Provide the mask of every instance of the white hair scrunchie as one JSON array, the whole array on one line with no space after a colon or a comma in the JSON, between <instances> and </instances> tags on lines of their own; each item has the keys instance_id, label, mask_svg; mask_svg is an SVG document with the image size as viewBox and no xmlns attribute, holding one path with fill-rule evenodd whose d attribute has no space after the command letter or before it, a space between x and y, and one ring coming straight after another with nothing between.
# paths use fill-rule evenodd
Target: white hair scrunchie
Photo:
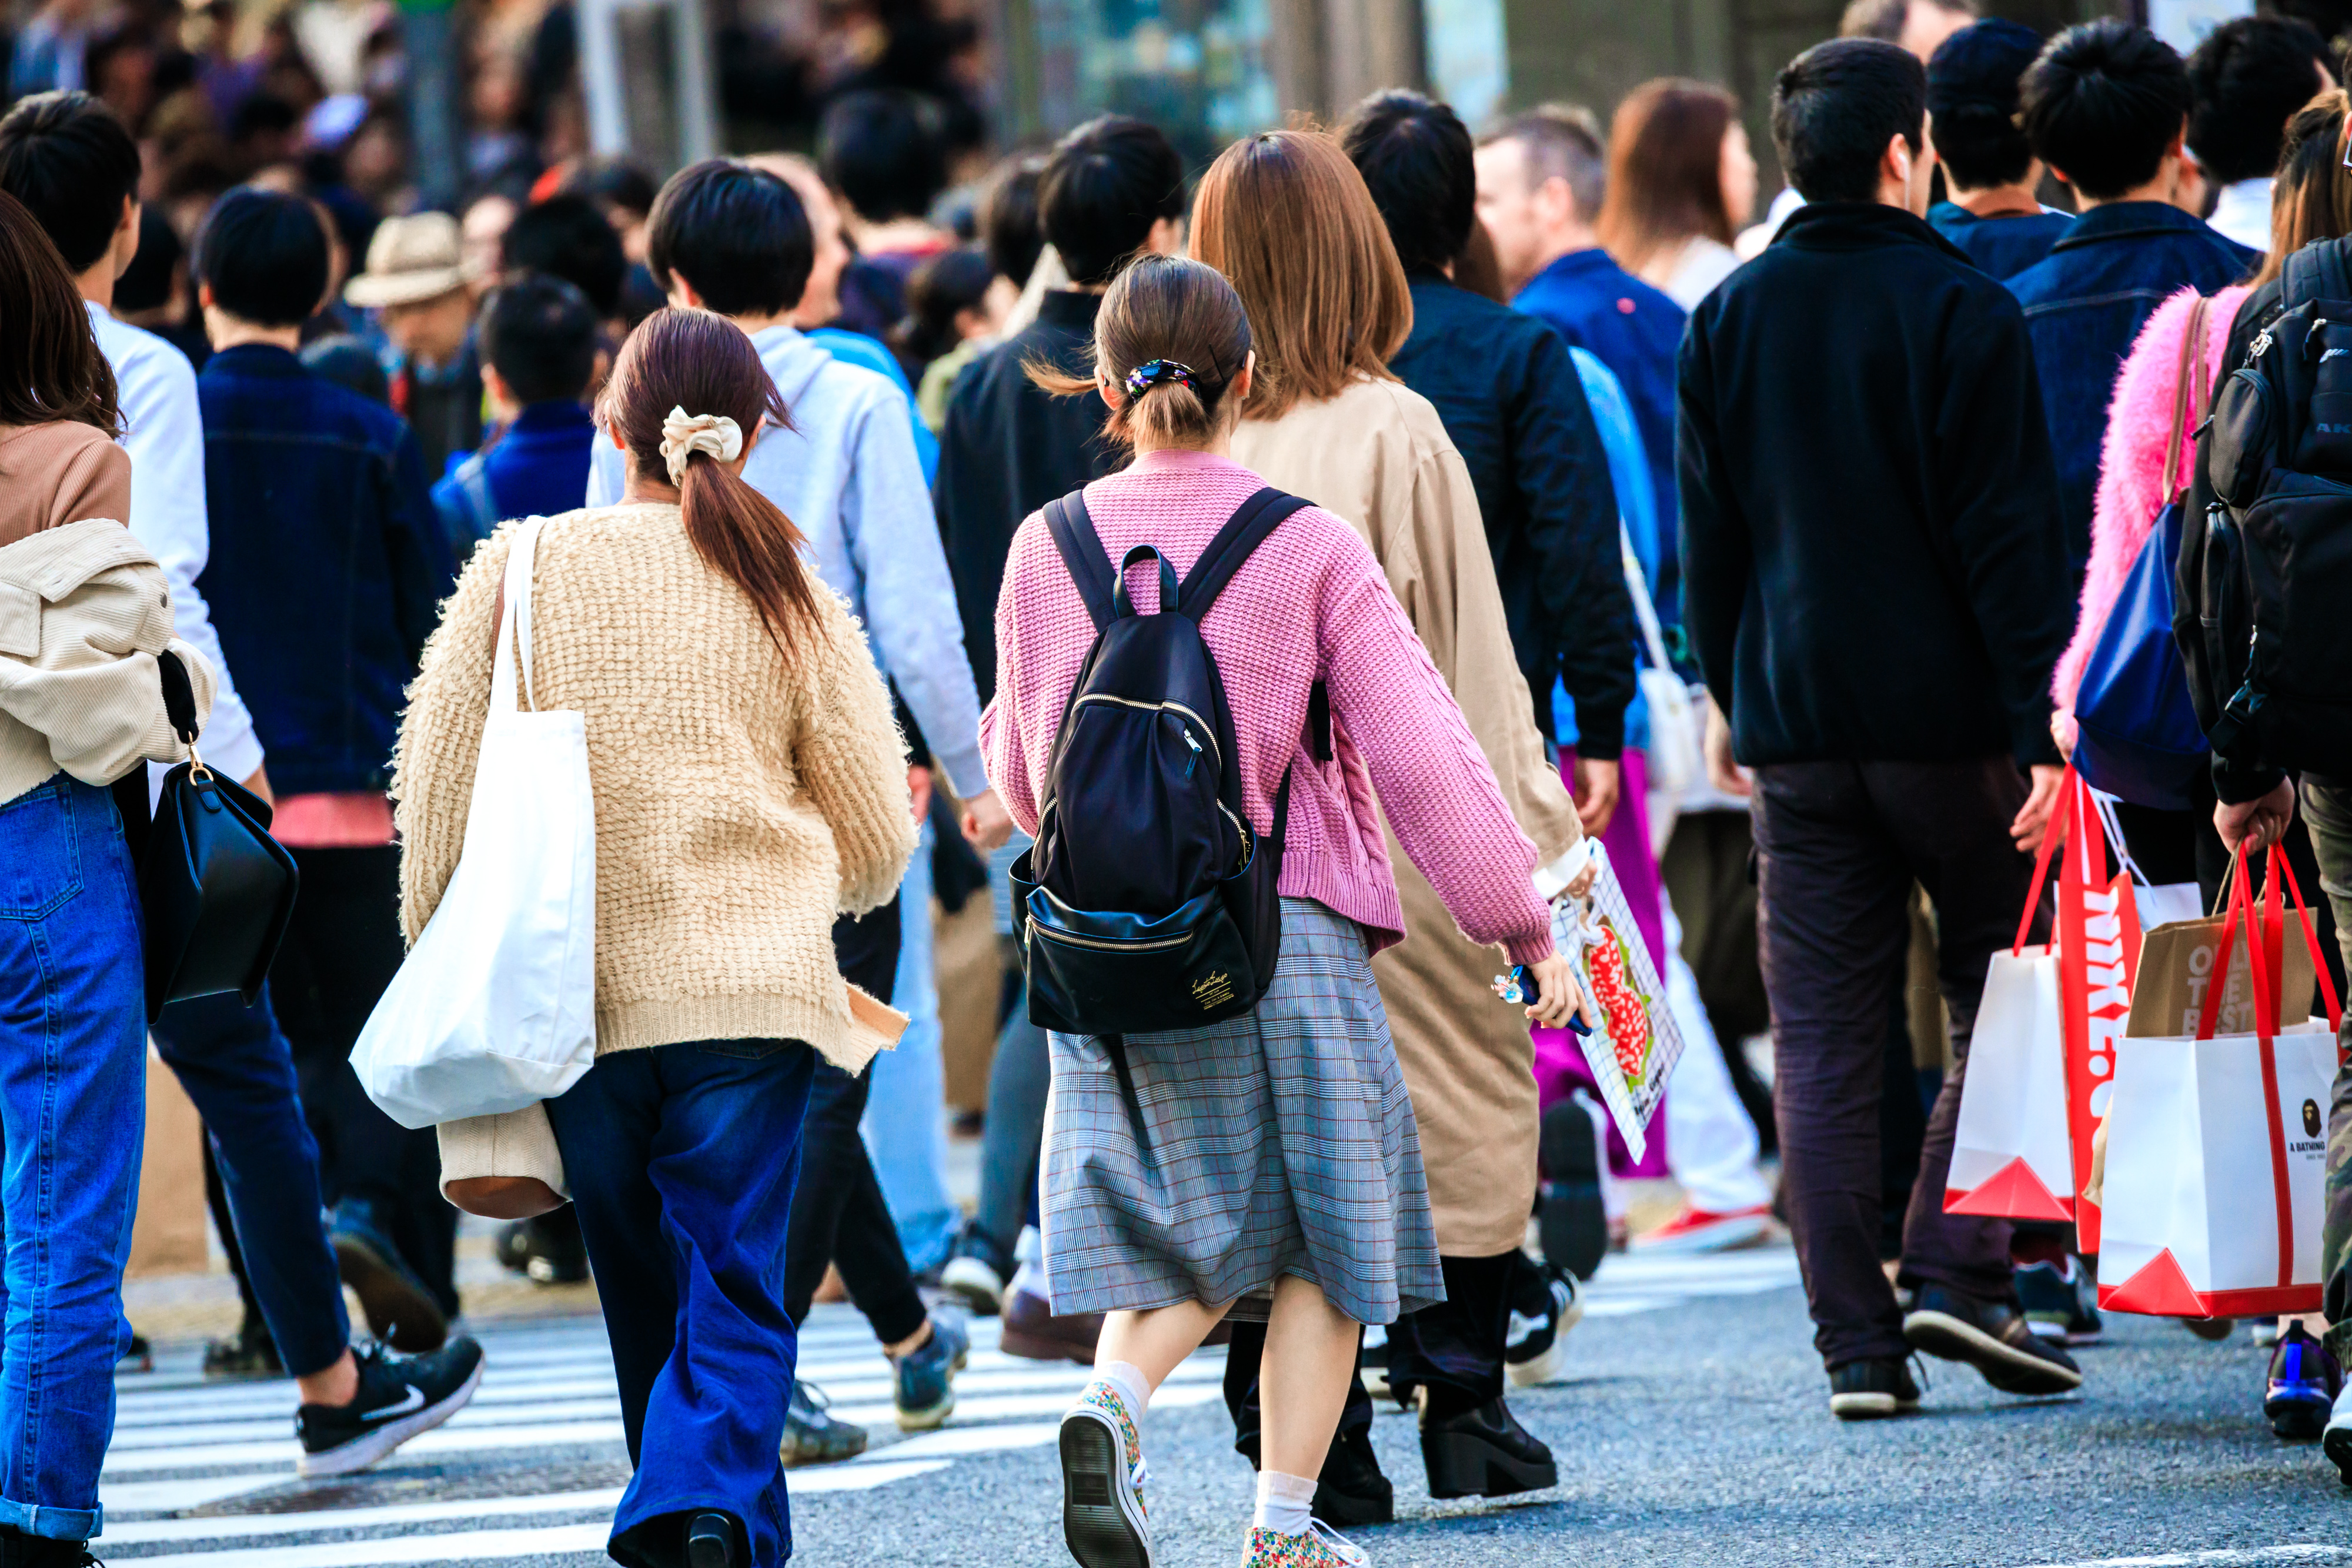
<instances>
[{"instance_id":1,"label":"white hair scrunchie","mask_svg":"<svg viewBox=\"0 0 2352 1568\"><path fill-rule=\"evenodd\" d=\"M674 406L664 421L660 452L673 485L682 485L691 453L703 452L723 464L732 462L741 453L743 443L740 425L730 416L706 414L688 415L682 406Z\"/></svg>"}]
</instances>

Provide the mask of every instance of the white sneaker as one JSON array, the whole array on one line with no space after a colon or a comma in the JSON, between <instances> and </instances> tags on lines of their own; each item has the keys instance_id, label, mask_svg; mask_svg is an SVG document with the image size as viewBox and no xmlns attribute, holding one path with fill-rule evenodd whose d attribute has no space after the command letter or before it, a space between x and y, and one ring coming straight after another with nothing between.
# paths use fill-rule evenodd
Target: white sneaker
<instances>
[{"instance_id":1,"label":"white sneaker","mask_svg":"<svg viewBox=\"0 0 2352 1568\"><path fill-rule=\"evenodd\" d=\"M1573 1274L1560 1269L1551 1271L1549 1281L1549 1310L1542 1315L1530 1317L1513 1307L1509 1318L1505 1354L1507 1374L1512 1383L1525 1387L1561 1382L1566 1373L1566 1337L1585 1312L1580 1287Z\"/></svg>"},{"instance_id":2,"label":"white sneaker","mask_svg":"<svg viewBox=\"0 0 2352 1568\"><path fill-rule=\"evenodd\" d=\"M2333 1402L2330 1417L2322 1434L2322 1448L2326 1458L2336 1465L2346 1483L2352 1484L2352 1381L2347 1381L2346 1387Z\"/></svg>"}]
</instances>

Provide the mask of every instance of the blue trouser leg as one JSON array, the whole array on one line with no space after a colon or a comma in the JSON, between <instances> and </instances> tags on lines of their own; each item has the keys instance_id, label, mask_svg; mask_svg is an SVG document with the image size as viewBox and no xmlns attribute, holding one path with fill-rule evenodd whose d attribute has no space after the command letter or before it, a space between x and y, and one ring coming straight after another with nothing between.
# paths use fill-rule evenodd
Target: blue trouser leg
<instances>
[{"instance_id":1,"label":"blue trouser leg","mask_svg":"<svg viewBox=\"0 0 2352 1568\"><path fill-rule=\"evenodd\" d=\"M681 1513L713 1510L731 1514L746 1528L754 1568L777 1568L791 1553L784 1479L778 1453L796 1360L796 1330L782 1305L784 1247L814 1053L801 1042L727 1040L607 1053L566 1094L546 1103L602 1296L635 1475L615 1514L612 1551L622 1563L662 1563L663 1521Z\"/></svg>"},{"instance_id":2,"label":"blue trouser leg","mask_svg":"<svg viewBox=\"0 0 2352 1568\"><path fill-rule=\"evenodd\" d=\"M140 917L126 845L110 795L62 774L0 806L0 1227L5 1227L5 1266L0 1266L0 1522L31 1534L79 1542L100 1532L98 1482L114 1417L113 1365L128 1347L131 1330L121 1310L121 1276L129 1254L143 1137L144 1011Z\"/></svg>"},{"instance_id":3,"label":"blue trouser leg","mask_svg":"<svg viewBox=\"0 0 2352 1568\"><path fill-rule=\"evenodd\" d=\"M901 935L892 1003L910 1019L896 1050L878 1054L866 1069L871 1089L861 1127L878 1182L911 1270L921 1272L945 1262L962 1216L948 1193L945 1176L946 1136L941 1030L930 919L932 890L930 827L927 824L901 885Z\"/></svg>"},{"instance_id":4,"label":"blue trouser leg","mask_svg":"<svg viewBox=\"0 0 2352 1568\"><path fill-rule=\"evenodd\" d=\"M340 1359L350 1343L350 1327L336 1262L322 1225L318 1150L300 1103L291 1052L277 1027L266 991L249 1009L233 992L195 998L166 1007L152 1030L162 1055L178 1077L207 1129L230 1208L248 1281L287 1371L299 1377L323 1371Z\"/></svg>"}]
</instances>

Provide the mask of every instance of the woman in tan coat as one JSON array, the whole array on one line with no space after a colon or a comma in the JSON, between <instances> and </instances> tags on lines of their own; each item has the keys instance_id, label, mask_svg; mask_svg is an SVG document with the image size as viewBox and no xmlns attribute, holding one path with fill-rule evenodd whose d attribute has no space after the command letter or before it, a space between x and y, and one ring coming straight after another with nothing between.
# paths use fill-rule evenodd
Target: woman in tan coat
<instances>
[{"instance_id":1,"label":"woman in tan coat","mask_svg":"<svg viewBox=\"0 0 2352 1568\"><path fill-rule=\"evenodd\" d=\"M1538 887L1552 895L1582 870L1579 816L1535 729L1528 689L1517 664L1472 482L1434 408L1385 369L1412 322L1407 282L1370 193L1335 141L1321 133L1282 131L1232 145L1204 176L1194 206L1194 254L1229 277L1250 311L1260 377L1234 440L1235 457L1276 486L1316 501L1362 533L1486 756L1518 824L1538 850ZM1477 1344L1485 1368L1464 1378L1402 1353L1391 1374L1428 1387L1422 1442L1435 1495L1499 1494L1554 1484L1549 1451L1511 1417L1501 1394L1505 1327L1536 1180L1538 1111L1531 1039L1518 1009L1496 1002L1488 986L1507 965L1498 950L1469 941L1389 832L1387 841L1409 935L1372 964L1419 1124L1448 1300L1392 1327L1388 1343L1400 1354L1433 1328L1455 1345ZM1361 1424L1342 1426L1317 1505L1326 1517L1385 1518L1388 1496ZM1235 1358L1246 1365L1249 1351L1236 1330Z\"/></svg>"}]
</instances>

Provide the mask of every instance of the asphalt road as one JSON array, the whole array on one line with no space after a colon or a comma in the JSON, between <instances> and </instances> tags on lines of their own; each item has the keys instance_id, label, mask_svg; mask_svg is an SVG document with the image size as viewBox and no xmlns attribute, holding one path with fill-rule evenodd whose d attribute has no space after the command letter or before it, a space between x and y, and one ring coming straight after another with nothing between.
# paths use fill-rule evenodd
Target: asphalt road
<instances>
[{"instance_id":1,"label":"asphalt road","mask_svg":"<svg viewBox=\"0 0 2352 1568\"><path fill-rule=\"evenodd\" d=\"M1896 1421L1845 1427L1831 1418L1792 1264L1782 1250L1663 1270L1636 1260L1603 1267L1592 1315L1574 1332L1570 1382L1512 1396L1522 1419L1554 1448L1562 1477L1558 1490L1501 1503L1436 1503L1427 1497L1412 1416L1385 1409L1374 1439L1397 1491L1398 1522L1353 1533L1380 1568L1581 1563L1718 1568L1752 1563L2209 1565L2352 1561L2352 1495L2314 1448L2279 1443L2258 1413L2264 1357L2245 1334L2209 1345L2167 1322L2111 1318L2108 1343L2079 1351L2089 1377L2079 1397L2029 1404L1993 1395L1970 1370L1937 1364L1922 1413ZM196 1568L355 1568L378 1563L592 1565L626 1459L610 1438L609 1374L595 1371L602 1339L583 1322L508 1333L493 1341L484 1401L445 1432L442 1452L405 1451L380 1471L329 1488L294 1484L260 1447L215 1448L178 1428L151 1429L156 1441L194 1446L123 1449L109 1464L107 1561ZM1051 1422L1078 1373L976 1354L956 1424L893 1447L885 1419L866 1461L793 1475L796 1561L847 1568L1063 1568ZM1231 1448L1212 1359L1184 1369L1146 1423L1153 1528L1162 1568L1232 1568L1248 1520L1252 1472ZM843 1410L873 1415L879 1364L848 1309L823 1309L808 1350ZM132 1412L172 1399L123 1380Z\"/></svg>"}]
</instances>

